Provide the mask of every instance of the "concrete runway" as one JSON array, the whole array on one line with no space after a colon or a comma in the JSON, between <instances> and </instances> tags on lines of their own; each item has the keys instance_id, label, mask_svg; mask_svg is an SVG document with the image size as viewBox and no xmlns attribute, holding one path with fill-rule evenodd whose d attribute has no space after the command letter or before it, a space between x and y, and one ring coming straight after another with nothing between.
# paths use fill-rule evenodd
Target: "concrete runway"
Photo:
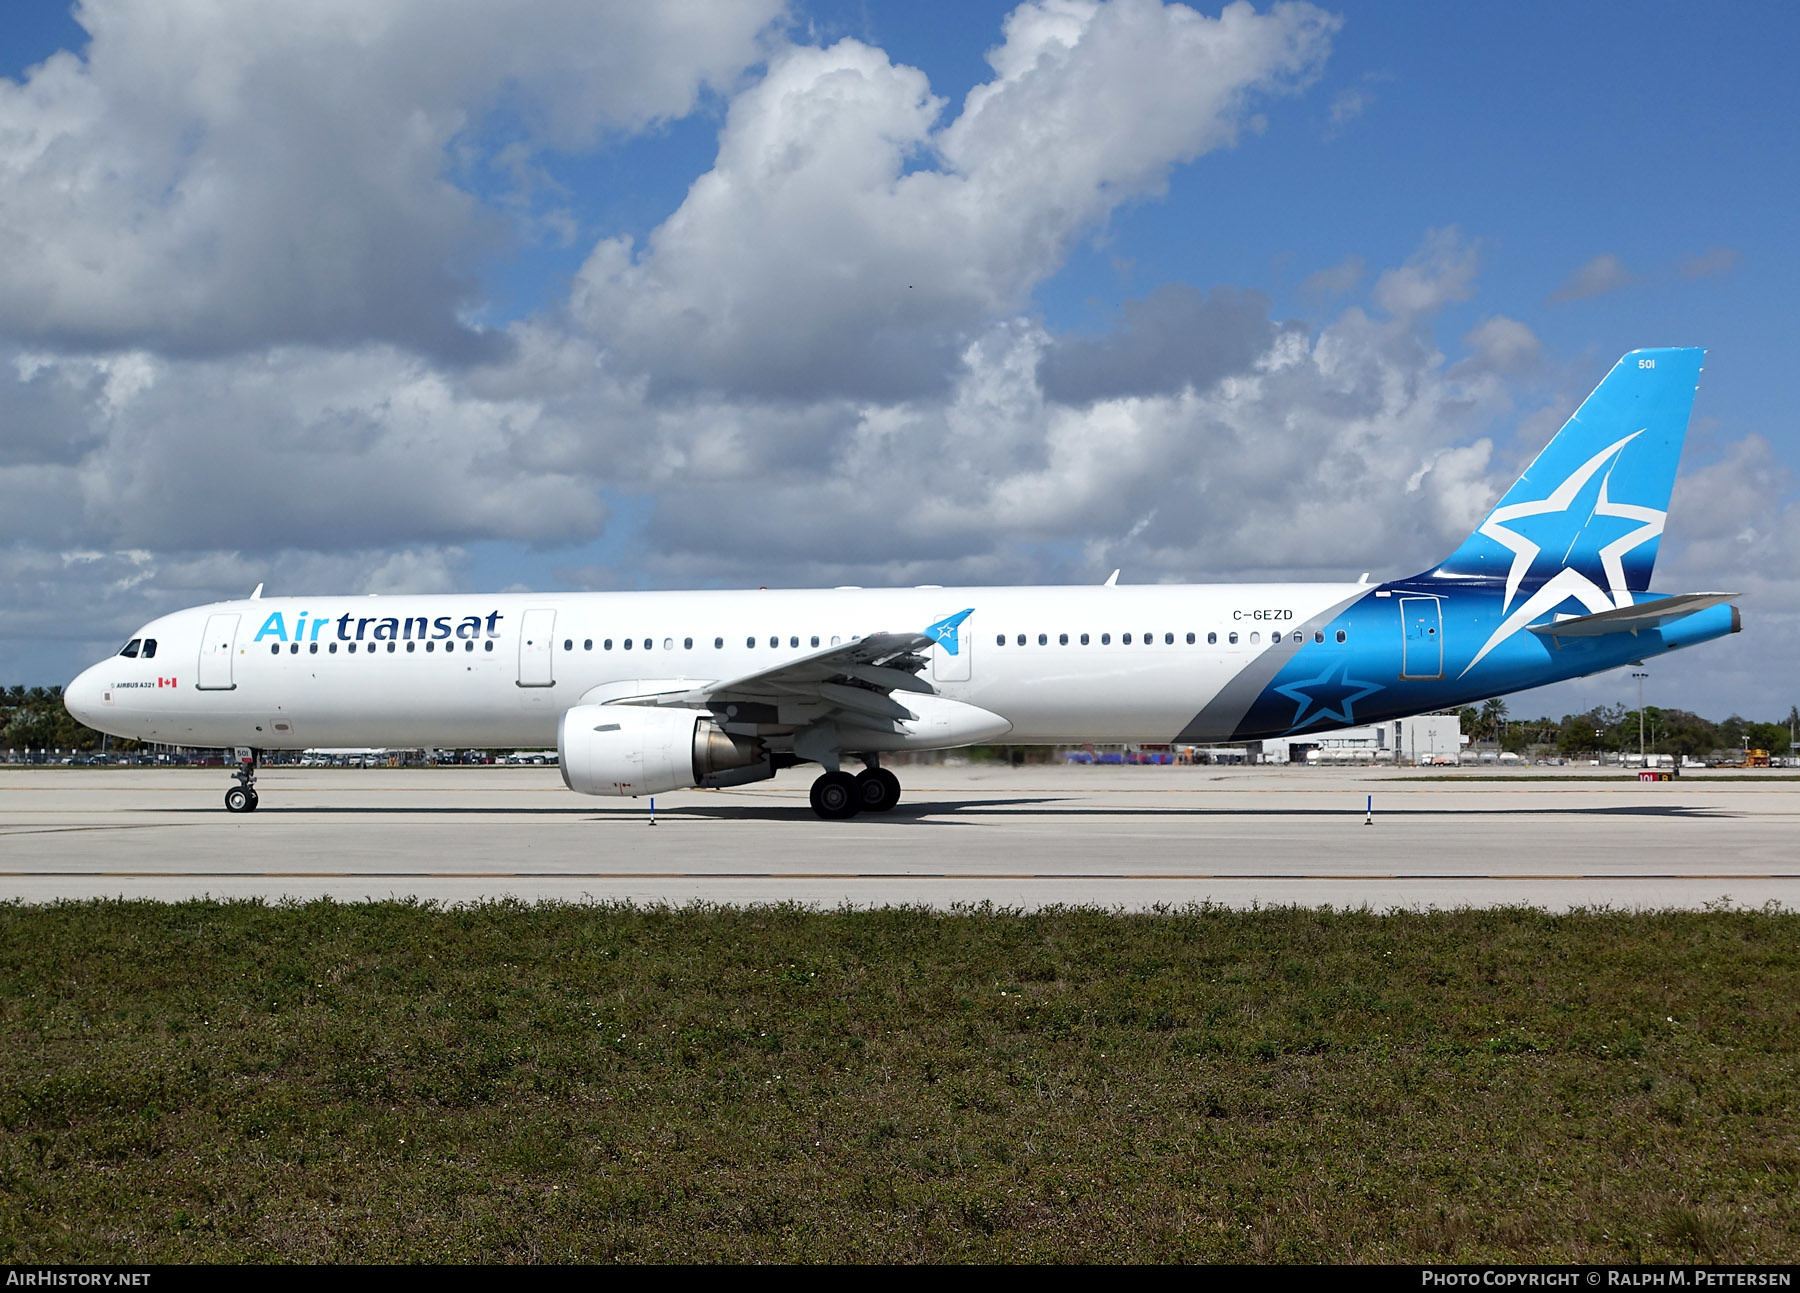
<instances>
[{"instance_id":1,"label":"concrete runway","mask_svg":"<svg viewBox=\"0 0 1800 1293\"><path fill-rule=\"evenodd\" d=\"M1192 902L1427 907L1482 905L1693 907L1714 902L1800 906L1800 780L1779 773L1736 781L1699 774L1674 783L1640 784L1617 771L1552 782L1524 773L1451 773L1440 770L900 767L904 799L891 815L823 823L809 812L805 769L744 789L659 795L654 829L643 801L587 799L565 791L555 768L271 769L260 774L261 811L235 817L224 812L225 770L0 769L0 899L245 897L426 898L456 903L494 897L732 903L1093 905L1133 909ZM1373 794L1376 821L1364 826L1365 796Z\"/></svg>"}]
</instances>

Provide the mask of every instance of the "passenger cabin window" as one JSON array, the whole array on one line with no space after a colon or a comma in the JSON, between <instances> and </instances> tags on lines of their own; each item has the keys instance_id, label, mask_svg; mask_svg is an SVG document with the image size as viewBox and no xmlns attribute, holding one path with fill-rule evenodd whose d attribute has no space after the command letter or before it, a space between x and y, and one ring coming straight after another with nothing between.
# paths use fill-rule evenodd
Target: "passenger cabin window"
<instances>
[{"instance_id":1,"label":"passenger cabin window","mask_svg":"<svg viewBox=\"0 0 1800 1293\"><path fill-rule=\"evenodd\" d=\"M585 639L583 645L584 651L592 651L594 643L592 639Z\"/></svg>"},{"instance_id":2,"label":"passenger cabin window","mask_svg":"<svg viewBox=\"0 0 1800 1293\"><path fill-rule=\"evenodd\" d=\"M693 640L690 636L683 639L683 647L685 650L689 650L693 649Z\"/></svg>"},{"instance_id":3,"label":"passenger cabin window","mask_svg":"<svg viewBox=\"0 0 1800 1293\"><path fill-rule=\"evenodd\" d=\"M770 649L777 649L779 646L779 636L771 636L769 639L769 645Z\"/></svg>"},{"instance_id":4,"label":"passenger cabin window","mask_svg":"<svg viewBox=\"0 0 1800 1293\"><path fill-rule=\"evenodd\" d=\"M605 639L602 644L603 650L608 651L613 649L613 639Z\"/></svg>"},{"instance_id":5,"label":"passenger cabin window","mask_svg":"<svg viewBox=\"0 0 1800 1293\"><path fill-rule=\"evenodd\" d=\"M1322 644L1325 640L1323 631L1315 631L1314 636L1314 642Z\"/></svg>"},{"instance_id":6,"label":"passenger cabin window","mask_svg":"<svg viewBox=\"0 0 1800 1293\"><path fill-rule=\"evenodd\" d=\"M1023 634L1018 634L1015 644L1022 647L1027 645L1027 637Z\"/></svg>"},{"instance_id":7,"label":"passenger cabin window","mask_svg":"<svg viewBox=\"0 0 1800 1293\"><path fill-rule=\"evenodd\" d=\"M1186 643L1189 645L1194 645L1196 641L1196 635L1192 632L1188 632L1186 635Z\"/></svg>"},{"instance_id":8,"label":"passenger cabin window","mask_svg":"<svg viewBox=\"0 0 1800 1293\"><path fill-rule=\"evenodd\" d=\"M817 634L810 637L810 646L817 649L820 645L820 638Z\"/></svg>"},{"instance_id":9,"label":"passenger cabin window","mask_svg":"<svg viewBox=\"0 0 1800 1293\"><path fill-rule=\"evenodd\" d=\"M756 642L755 637L751 636L746 638L746 649L754 649Z\"/></svg>"},{"instance_id":10,"label":"passenger cabin window","mask_svg":"<svg viewBox=\"0 0 1800 1293\"><path fill-rule=\"evenodd\" d=\"M1085 633L1080 635L1079 641L1081 645L1089 645L1089 635Z\"/></svg>"},{"instance_id":11,"label":"passenger cabin window","mask_svg":"<svg viewBox=\"0 0 1800 1293\"><path fill-rule=\"evenodd\" d=\"M1121 643L1124 645L1131 645L1133 639L1131 633L1125 633L1121 635Z\"/></svg>"},{"instance_id":12,"label":"passenger cabin window","mask_svg":"<svg viewBox=\"0 0 1800 1293\"><path fill-rule=\"evenodd\" d=\"M1216 632L1209 632L1207 635L1207 645L1215 645L1217 642L1217 636Z\"/></svg>"},{"instance_id":13,"label":"passenger cabin window","mask_svg":"<svg viewBox=\"0 0 1800 1293\"><path fill-rule=\"evenodd\" d=\"M1173 633L1165 633L1164 638L1166 645L1174 645L1174 637Z\"/></svg>"},{"instance_id":14,"label":"passenger cabin window","mask_svg":"<svg viewBox=\"0 0 1800 1293\"><path fill-rule=\"evenodd\" d=\"M790 637L790 648L799 648L799 639L797 635Z\"/></svg>"},{"instance_id":15,"label":"passenger cabin window","mask_svg":"<svg viewBox=\"0 0 1800 1293\"><path fill-rule=\"evenodd\" d=\"M723 641L722 637L716 637L714 643L715 649L722 649L723 645Z\"/></svg>"},{"instance_id":16,"label":"passenger cabin window","mask_svg":"<svg viewBox=\"0 0 1800 1293\"><path fill-rule=\"evenodd\" d=\"M1235 646L1238 642L1239 638L1238 632L1233 631L1228 634L1228 643Z\"/></svg>"},{"instance_id":17,"label":"passenger cabin window","mask_svg":"<svg viewBox=\"0 0 1800 1293\"><path fill-rule=\"evenodd\" d=\"M663 650L673 650L673 638L665 638L663 644Z\"/></svg>"},{"instance_id":18,"label":"passenger cabin window","mask_svg":"<svg viewBox=\"0 0 1800 1293\"><path fill-rule=\"evenodd\" d=\"M1278 644L1281 642L1282 638L1280 631L1272 631L1270 639L1272 644Z\"/></svg>"},{"instance_id":19,"label":"passenger cabin window","mask_svg":"<svg viewBox=\"0 0 1800 1293\"><path fill-rule=\"evenodd\" d=\"M1059 645L1067 646L1069 641L1067 633L1059 634Z\"/></svg>"},{"instance_id":20,"label":"passenger cabin window","mask_svg":"<svg viewBox=\"0 0 1800 1293\"><path fill-rule=\"evenodd\" d=\"M1336 633L1336 642L1341 644L1346 641L1346 632L1340 629Z\"/></svg>"},{"instance_id":21,"label":"passenger cabin window","mask_svg":"<svg viewBox=\"0 0 1800 1293\"><path fill-rule=\"evenodd\" d=\"M118 655L128 658L137 658L139 654L141 639L132 639L119 650Z\"/></svg>"},{"instance_id":22,"label":"passenger cabin window","mask_svg":"<svg viewBox=\"0 0 1800 1293\"><path fill-rule=\"evenodd\" d=\"M996 645L1002 647L1006 646L1006 636L1003 634L999 634L996 639Z\"/></svg>"},{"instance_id":23,"label":"passenger cabin window","mask_svg":"<svg viewBox=\"0 0 1800 1293\"><path fill-rule=\"evenodd\" d=\"M1255 645L1260 643L1260 633L1252 631L1249 636L1249 643Z\"/></svg>"},{"instance_id":24,"label":"passenger cabin window","mask_svg":"<svg viewBox=\"0 0 1800 1293\"><path fill-rule=\"evenodd\" d=\"M1111 642L1111 637L1110 633L1102 633L1100 641L1102 645L1109 645Z\"/></svg>"},{"instance_id":25,"label":"passenger cabin window","mask_svg":"<svg viewBox=\"0 0 1800 1293\"><path fill-rule=\"evenodd\" d=\"M634 640L628 638L622 640L623 649L628 651L634 649Z\"/></svg>"},{"instance_id":26,"label":"passenger cabin window","mask_svg":"<svg viewBox=\"0 0 1800 1293\"><path fill-rule=\"evenodd\" d=\"M1038 636L1038 643L1040 646L1047 645L1048 638L1046 634L1040 633Z\"/></svg>"}]
</instances>

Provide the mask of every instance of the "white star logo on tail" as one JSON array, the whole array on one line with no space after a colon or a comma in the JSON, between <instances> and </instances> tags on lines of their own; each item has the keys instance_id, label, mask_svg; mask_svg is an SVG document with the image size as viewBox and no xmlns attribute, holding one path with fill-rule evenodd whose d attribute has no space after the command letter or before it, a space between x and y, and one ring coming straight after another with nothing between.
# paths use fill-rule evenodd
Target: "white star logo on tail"
<instances>
[{"instance_id":1,"label":"white star logo on tail","mask_svg":"<svg viewBox=\"0 0 1800 1293\"><path fill-rule=\"evenodd\" d=\"M1479 532L1513 551L1513 560L1508 573L1503 610L1510 612L1462 672L1472 670L1490 651L1540 615L1574 597L1594 613L1634 604L1623 569L1623 556L1662 534L1666 518L1665 511L1611 501L1608 491L1612 467L1624 447L1644 432L1638 431L1594 455L1553 490L1547 498L1496 508ZM1515 610L1511 609L1520 586L1544 552L1542 545L1508 525L1533 516L1560 516L1571 522L1562 551L1548 555L1561 568ZM1570 561L1577 542L1594 516L1614 517L1639 524L1600 549L1598 556L1608 587L1604 588ZM1593 477L1605 467L1596 502L1587 516L1572 512Z\"/></svg>"}]
</instances>

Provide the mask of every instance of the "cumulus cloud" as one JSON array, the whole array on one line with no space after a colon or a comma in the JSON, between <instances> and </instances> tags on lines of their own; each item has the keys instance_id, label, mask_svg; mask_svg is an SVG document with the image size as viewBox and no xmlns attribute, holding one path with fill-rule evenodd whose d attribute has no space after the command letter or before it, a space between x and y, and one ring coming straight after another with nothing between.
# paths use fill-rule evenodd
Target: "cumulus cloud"
<instances>
[{"instance_id":1,"label":"cumulus cloud","mask_svg":"<svg viewBox=\"0 0 1800 1293\"><path fill-rule=\"evenodd\" d=\"M591 483L559 468L541 401L485 397L452 373L404 352L379 347L347 352L276 350L254 364L157 358L141 355L44 360L15 389L50 388L37 402L60 403L81 427L87 448L77 456L66 444L0 467L0 502L10 500L7 531L59 544L189 550L219 547L266 551L287 547L324 549L478 538L578 538L598 532L605 514ZM15 457L31 446L8 436ZM0 377L0 404L14 393Z\"/></svg>"},{"instance_id":2,"label":"cumulus cloud","mask_svg":"<svg viewBox=\"0 0 1800 1293\"><path fill-rule=\"evenodd\" d=\"M1741 258L1735 250L1720 246L1714 246L1700 254L1685 258L1679 266L1681 277L1689 279L1714 276L1725 274L1735 268Z\"/></svg>"},{"instance_id":3,"label":"cumulus cloud","mask_svg":"<svg viewBox=\"0 0 1800 1293\"><path fill-rule=\"evenodd\" d=\"M1603 253L1594 257L1572 272L1547 300L1552 304L1595 297L1620 289L1634 282L1636 278L1616 255Z\"/></svg>"},{"instance_id":4,"label":"cumulus cloud","mask_svg":"<svg viewBox=\"0 0 1800 1293\"><path fill-rule=\"evenodd\" d=\"M1493 371L1504 373L1514 373L1526 370L1536 364L1542 354L1542 344L1533 331L1523 322L1495 314L1483 320L1463 338L1464 345L1470 348L1472 360Z\"/></svg>"},{"instance_id":5,"label":"cumulus cloud","mask_svg":"<svg viewBox=\"0 0 1800 1293\"><path fill-rule=\"evenodd\" d=\"M502 227L456 168L481 170L493 156L481 128L497 112L511 123L513 152L583 146L605 130L630 131L690 111L704 85L726 86L761 53L757 37L779 10L779 0L610 6L567 0L503 7L472 0L328 0L298 5L276 0L175 0L148 6L129 0L81 0L73 14L91 37L83 55L60 52L16 82L0 79L0 332L31 344L100 351L145 346L166 353L219 354L281 343L345 344L373 339L455 356L482 353L482 339L458 318L479 297L474 258L501 245Z\"/></svg>"},{"instance_id":6,"label":"cumulus cloud","mask_svg":"<svg viewBox=\"0 0 1800 1293\"><path fill-rule=\"evenodd\" d=\"M1366 267L1363 258L1351 254L1336 265L1314 272L1302 281L1301 290L1304 295L1316 299L1347 295L1362 281Z\"/></svg>"},{"instance_id":7,"label":"cumulus cloud","mask_svg":"<svg viewBox=\"0 0 1800 1293\"><path fill-rule=\"evenodd\" d=\"M1357 84L1340 90L1333 98L1329 107L1326 139L1335 139L1352 122L1361 116L1378 99L1373 87L1391 78L1385 73L1371 72L1364 74Z\"/></svg>"},{"instance_id":8,"label":"cumulus cloud","mask_svg":"<svg viewBox=\"0 0 1800 1293\"><path fill-rule=\"evenodd\" d=\"M1261 293L1216 289L1210 297L1186 284L1168 284L1154 290L1145 299L1123 302L1117 329L1103 337L1066 336L1047 345L1038 376L1047 397L1067 404L1123 395L1170 393L1189 386L1203 389L1231 373L1246 371L1272 344L1278 327L1269 319L1269 302Z\"/></svg>"},{"instance_id":9,"label":"cumulus cloud","mask_svg":"<svg viewBox=\"0 0 1800 1293\"><path fill-rule=\"evenodd\" d=\"M1421 245L1405 264L1382 272L1373 288L1374 301L1391 315L1407 320L1427 317L1448 304L1468 299L1473 294L1478 263L1477 244L1465 240L1454 226L1430 231Z\"/></svg>"},{"instance_id":10,"label":"cumulus cloud","mask_svg":"<svg viewBox=\"0 0 1800 1293\"><path fill-rule=\"evenodd\" d=\"M1123 202L1162 192L1170 167L1234 142L1252 96L1294 89L1316 74L1339 20L1305 4L1279 5L1266 14L1235 3L1215 19L1154 0L1041 0L1021 5L1006 20L1003 43L988 54L995 77L970 91L955 119L938 125L944 108L921 73L856 40L784 52L761 82L733 101L713 169L695 182L682 206L639 247L623 237L600 242L579 276L572 304L574 315L625 364L666 383L705 384L769 396L820 392L890 398L943 388L958 354L985 320L1023 308L1033 288L1061 265L1073 243Z\"/></svg>"}]
</instances>

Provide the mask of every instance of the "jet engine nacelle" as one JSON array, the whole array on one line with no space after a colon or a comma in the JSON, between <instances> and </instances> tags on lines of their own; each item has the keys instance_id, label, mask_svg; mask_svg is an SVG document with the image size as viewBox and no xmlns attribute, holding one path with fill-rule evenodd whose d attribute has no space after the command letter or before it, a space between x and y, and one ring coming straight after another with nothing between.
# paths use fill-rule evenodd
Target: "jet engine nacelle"
<instances>
[{"instance_id":1,"label":"jet engine nacelle","mask_svg":"<svg viewBox=\"0 0 1800 1293\"><path fill-rule=\"evenodd\" d=\"M697 710L589 703L571 708L560 719L558 735L559 764L567 788L582 794L634 797L699 786L710 787L743 784L775 775L768 753L757 739L725 733L711 716Z\"/></svg>"}]
</instances>

